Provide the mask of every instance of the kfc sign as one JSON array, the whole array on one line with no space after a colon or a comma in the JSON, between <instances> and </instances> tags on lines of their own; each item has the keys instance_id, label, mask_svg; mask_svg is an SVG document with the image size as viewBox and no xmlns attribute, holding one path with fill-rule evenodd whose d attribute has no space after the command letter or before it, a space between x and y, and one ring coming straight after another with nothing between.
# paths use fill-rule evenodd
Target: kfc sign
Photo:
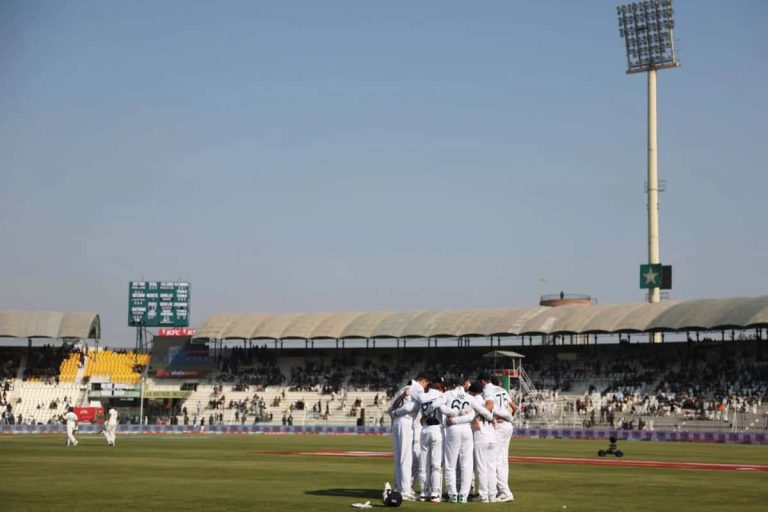
<instances>
[{"instance_id":1,"label":"kfc sign","mask_svg":"<svg viewBox=\"0 0 768 512\"><path fill-rule=\"evenodd\" d=\"M160 328L158 332L158 336L193 336L196 332L196 328Z\"/></svg>"}]
</instances>

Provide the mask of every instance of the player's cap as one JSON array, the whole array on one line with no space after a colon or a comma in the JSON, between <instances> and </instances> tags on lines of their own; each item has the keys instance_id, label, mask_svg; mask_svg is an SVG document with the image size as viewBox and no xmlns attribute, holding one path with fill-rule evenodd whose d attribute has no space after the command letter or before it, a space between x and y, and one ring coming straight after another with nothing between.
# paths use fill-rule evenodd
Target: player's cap
<instances>
[{"instance_id":1,"label":"player's cap","mask_svg":"<svg viewBox=\"0 0 768 512\"><path fill-rule=\"evenodd\" d=\"M490 381L491 376L486 372L482 372L478 375L477 379L483 381Z\"/></svg>"},{"instance_id":2,"label":"player's cap","mask_svg":"<svg viewBox=\"0 0 768 512\"><path fill-rule=\"evenodd\" d=\"M415 379L416 381L421 380L425 380L430 381L430 377L426 374L422 372L418 373Z\"/></svg>"},{"instance_id":3,"label":"player's cap","mask_svg":"<svg viewBox=\"0 0 768 512\"><path fill-rule=\"evenodd\" d=\"M490 380L491 384L497 386L501 383L500 382L499 376L495 375L491 375Z\"/></svg>"}]
</instances>

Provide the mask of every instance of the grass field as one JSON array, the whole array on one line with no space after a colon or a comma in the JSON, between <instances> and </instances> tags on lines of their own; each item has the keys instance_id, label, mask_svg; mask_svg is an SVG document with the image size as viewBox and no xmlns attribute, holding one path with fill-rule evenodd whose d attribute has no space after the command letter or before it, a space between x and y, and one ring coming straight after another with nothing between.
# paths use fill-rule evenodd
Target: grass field
<instances>
[{"instance_id":1,"label":"grass field","mask_svg":"<svg viewBox=\"0 0 768 512\"><path fill-rule=\"evenodd\" d=\"M390 437L358 436L287 436L241 435L219 436L119 436L117 448L108 448L102 437L81 434L79 447L65 448L63 435L19 435L0 437L0 511L102 511L126 508L151 511L241 511L268 510L325 511L352 510L351 503L369 500L378 507L384 482L392 480L392 460L387 458L355 458L331 456L268 454L262 452L341 450L390 451ZM768 511L768 472L614 467L528 463L510 464L510 483L516 498L512 503L455 505L405 502L401 508L412 510L451 509L572 512L581 511ZM768 465L768 446L723 445L687 443L622 442L626 460L684 461ZM596 451L607 444L601 441L513 440L510 455L524 456L586 457L597 459Z\"/></svg>"}]
</instances>

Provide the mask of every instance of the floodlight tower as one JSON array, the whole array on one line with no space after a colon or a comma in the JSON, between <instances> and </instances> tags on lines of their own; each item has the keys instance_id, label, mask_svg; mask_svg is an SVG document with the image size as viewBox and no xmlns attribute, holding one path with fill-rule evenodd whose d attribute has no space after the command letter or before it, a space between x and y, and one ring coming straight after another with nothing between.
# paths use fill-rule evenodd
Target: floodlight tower
<instances>
[{"instance_id":1,"label":"floodlight tower","mask_svg":"<svg viewBox=\"0 0 768 512\"><path fill-rule=\"evenodd\" d=\"M647 184L648 206L648 265L641 266L641 287L648 288L648 302L653 303L659 302L662 285L662 276L659 245L659 186L657 160L657 116L656 71L660 69L672 68L680 65L676 58L673 34L674 26L672 0L652 0L631 3L617 7L620 35L625 40L628 66L626 74L646 72L648 88L648 127ZM671 266L668 280L671 281Z\"/></svg>"}]
</instances>

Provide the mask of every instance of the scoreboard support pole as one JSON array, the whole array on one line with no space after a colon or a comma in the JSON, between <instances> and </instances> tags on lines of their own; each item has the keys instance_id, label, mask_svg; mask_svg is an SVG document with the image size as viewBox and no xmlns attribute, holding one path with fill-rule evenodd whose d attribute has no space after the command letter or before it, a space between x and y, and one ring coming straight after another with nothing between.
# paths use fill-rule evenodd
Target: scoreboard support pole
<instances>
[{"instance_id":1,"label":"scoreboard support pole","mask_svg":"<svg viewBox=\"0 0 768 512\"><path fill-rule=\"evenodd\" d=\"M144 326L136 326L136 340L135 353L145 353L148 340L147 335L147 328Z\"/></svg>"}]
</instances>

